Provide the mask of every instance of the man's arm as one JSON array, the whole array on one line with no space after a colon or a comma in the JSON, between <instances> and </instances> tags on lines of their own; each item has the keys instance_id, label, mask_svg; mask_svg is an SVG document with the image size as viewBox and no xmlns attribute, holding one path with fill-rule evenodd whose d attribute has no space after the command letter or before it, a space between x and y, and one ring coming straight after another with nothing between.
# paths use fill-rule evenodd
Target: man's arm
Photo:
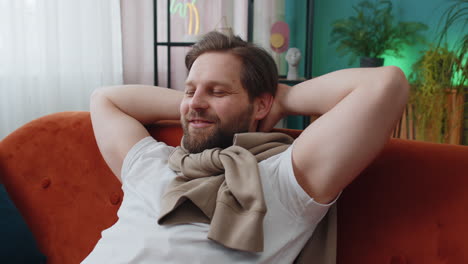
<instances>
[{"instance_id":1,"label":"man's arm","mask_svg":"<svg viewBox=\"0 0 468 264\"><path fill-rule=\"evenodd\" d=\"M103 87L93 92L90 103L90 108L92 124L96 140L101 153L108 165L117 177L121 180L121 168L125 157L131 147L144 137L150 136L144 125L155 122L159 120L178 120L180 116L179 111L179 106L183 96L182 92L170 89L151 86L137 85L123 85L125 86Z\"/></svg>"},{"instance_id":2,"label":"man's arm","mask_svg":"<svg viewBox=\"0 0 468 264\"><path fill-rule=\"evenodd\" d=\"M288 88L280 86L272 111L272 116L293 114L312 115L321 115L318 119L308 126L296 140L292 153L292 161L295 175L302 188L312 197L319 202L326 203L332 200L358 175L362 172L379 153L389 139L394 128L401 117L408 98L409 86L403 73L398 67L382 67L378 68L366 68L346 69L324 75ZM264 130L271 125L272 120L265 120L260 129Z\"/></svg>"}]
</instances>

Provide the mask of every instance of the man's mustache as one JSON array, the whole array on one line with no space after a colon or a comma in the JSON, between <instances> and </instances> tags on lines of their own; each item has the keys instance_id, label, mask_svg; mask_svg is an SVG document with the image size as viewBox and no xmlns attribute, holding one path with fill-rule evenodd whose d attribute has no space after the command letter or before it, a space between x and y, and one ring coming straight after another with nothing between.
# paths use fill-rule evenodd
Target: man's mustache
<instances>
[{"instance_id":1,"label":"man's mustache","mask_svg":"<svg viewBox=\"0 0 468 264\"><path fill-rule=\"evenodd\" d=\"M205 120L209 122L218 122L219 120L219 119L216 115L205 113L207 112L195 111L190 111L189 113L185 115L185 118L187 121L196 119L200 119Z\"/></svg>"}]
</instances>

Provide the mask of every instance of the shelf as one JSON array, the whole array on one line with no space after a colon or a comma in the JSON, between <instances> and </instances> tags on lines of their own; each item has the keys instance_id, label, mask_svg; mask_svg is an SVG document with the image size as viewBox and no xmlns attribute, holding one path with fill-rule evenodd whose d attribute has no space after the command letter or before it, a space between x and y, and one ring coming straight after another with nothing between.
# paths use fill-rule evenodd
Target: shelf
<instances>
[{"instance_id":1,"label":"shelf","mask_svg":"<svg viewBox=\"0 0 468 264\"><path fill-rule=\"evenodd\" d=\"M302 82L306 80L307 79L302 78L298 80L290 80L283 78L279 78L278 81L280 83L290 85L295 85Z\"/></svg>"}]
</instances>

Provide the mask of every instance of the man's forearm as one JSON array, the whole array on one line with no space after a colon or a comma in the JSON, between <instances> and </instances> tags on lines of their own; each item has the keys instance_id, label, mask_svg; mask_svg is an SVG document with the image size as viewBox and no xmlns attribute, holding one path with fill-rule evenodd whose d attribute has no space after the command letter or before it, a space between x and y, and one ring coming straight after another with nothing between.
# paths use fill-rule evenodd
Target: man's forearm
<instances>
[{"instance_id":1,"label":"man's forearm","mask_svg":"<svg viewBox=\"0 0 468 264\"><path fill-rule=\"evenodd\" d=\"M178 120L180 117L179 106L183 96L182 92L176 90L152 86L142 85L124 85L120 86L112 86L100 88L93 93L91 100L108 100L114 106L126 114L134 118L144 124L148 124L160 120Z\"/></svg>"}]
</instances>

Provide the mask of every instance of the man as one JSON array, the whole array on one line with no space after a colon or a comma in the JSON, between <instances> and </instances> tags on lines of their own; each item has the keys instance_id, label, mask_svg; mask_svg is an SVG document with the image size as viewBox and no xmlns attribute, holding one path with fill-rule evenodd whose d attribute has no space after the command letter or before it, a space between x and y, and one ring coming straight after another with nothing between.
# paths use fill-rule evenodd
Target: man
<instances>
[{"instance_id":1,"label":"man","mask_svg":"<svg viewBox=\"0 0 468 264\"><path fill-rule=\"evenodd\" d=\"M123 184L124 199L118 213L119 219L116 224L102 233L102 237L91 254L85 259L84 263L291 263L302 248L317 224L340 193L379 153L389 138L406 105L409 89L404 74L396 67L345 69L309 80L292 87L278 85L276 65L265 51L239 39L211 31L186 56L186 64L189 71L184 92L157 87L134 85L102 88L93 93L91 100L91 118L98 146L108 165ZM167 163L175 149L153 139L143 125L162 120L181 120L184 131L183 146L192 155L218 147L225 149L232 145L235 133L262 131L267 132L283 117L290 114L321 115L317 120L307 127L287 150L258 163L258 170L267 211L263 221L264 245L262 252L249 252L232 249L206 237L211 225L197 222L173 225L158 225L162 196L176 175Z\"/></svg>"}]
</instances>

